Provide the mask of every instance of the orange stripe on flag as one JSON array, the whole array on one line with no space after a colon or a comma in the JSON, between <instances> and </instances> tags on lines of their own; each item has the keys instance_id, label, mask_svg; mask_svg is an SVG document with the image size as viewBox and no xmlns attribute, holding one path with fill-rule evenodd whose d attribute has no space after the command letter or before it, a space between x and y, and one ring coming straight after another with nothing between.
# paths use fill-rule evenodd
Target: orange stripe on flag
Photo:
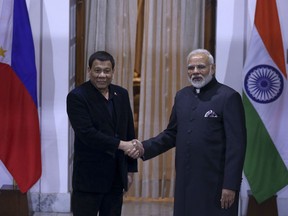
<instances>
[{"instance_id":1,"label":"orange stripe on flag","mask_svg":"<svg viewBox=\"0 0 288 216\"><path fill-rule=\"evenodd\" d=\"M286 78L287 78L285 63L285 59L284 54L282 37L277 8L276 0L258 0L257 3L255 15L255 25L260 35L265 46L271 57L275 63L281 71Z\"/></svg>"}]
</instances>

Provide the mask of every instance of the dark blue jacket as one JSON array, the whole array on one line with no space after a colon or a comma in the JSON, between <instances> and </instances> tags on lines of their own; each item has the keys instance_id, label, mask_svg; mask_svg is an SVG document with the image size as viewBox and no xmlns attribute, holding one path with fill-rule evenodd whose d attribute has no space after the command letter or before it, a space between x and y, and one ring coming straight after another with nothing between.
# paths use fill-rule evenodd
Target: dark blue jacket
<instances>
[{"instance_id":1,"label":"dark blue jacket","mask_svg":"<svg viewBox=\"0 0 288 216\"><path fill-rule=\"evenodd\" d=\"M115 171L117 168L120 172L121 179L116 181L122 181L123 189L127 190L127 172L137 172L137 160L134 160L125 155L123 151L117 149L121 139L127 141L135 138L134 123L127 90L117 85L110 84L109 89L110 94L113 98L113 104L116 116L115 122L109 113L104 96L94 87L89 80L70 92L67 97L67 111L70 122L75 132L73 173L72 184L74 191L91 192L105 193L109 191L115 178Z\"/></svg>"},{"instance_id":2,"label":"dark blue jacket","mask_svg":"<svg viewBox=\"0 0 288 216\"><path fill-rule=\"evenodd\" d=\"M143 159L147 160L160 154L171 148L176 147L176 177L174 211L174 216L189 216L193 215L200 216L238 216L238 194L241 184L246 145L246 132L244 110L240 94L227 86L218 83L214 77L213 80L201 89L198 95L192 86L186 87L176 93L175 101L170 118L169 124L165 130L157 136L143 142L145 153ZM236 190L236 198L234 203L230 209L221 209L220 202L222 188Z\"/></svg>"}]
</instances>

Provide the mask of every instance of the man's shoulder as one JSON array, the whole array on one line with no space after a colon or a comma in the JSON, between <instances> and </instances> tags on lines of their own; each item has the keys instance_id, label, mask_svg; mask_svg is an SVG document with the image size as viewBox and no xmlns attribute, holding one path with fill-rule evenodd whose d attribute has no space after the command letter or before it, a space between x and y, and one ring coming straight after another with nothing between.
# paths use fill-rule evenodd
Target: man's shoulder
<instances>
[{"instance_id":1,"label":"man's shoulder","mask_svg":"<svg viewBox=\"0 0 288 216\"><path fill-rule=\"evenodd\" d=\"M227 85L222 83L218 83L219 87L219 89L220 91L225 93L228 94L233 94L238 93L236 90L231 87Z\"/></svg>"},{"instance_id":2,"label":"man's shoulder","mask_svg":"<svg viewBox=\"0 0 288 216\"><path fill-rule=\"evenodd\" d=\"M180 95L189 93L193 92L193 87L191 86L186 86L181 89L177 91L176 95Z\"/></svg>"},{"instance_id":3,"label":"man's shoulder","mask_svg":"<svg viewBox=\"0 0 288 216\"><path fill-rule=\"evenodd\" d=\"M121 94L119 95L123 94L121 95L125 94L128 94L128 90L125 88L121 86L114 84L110 84L110 89L114 95Z\"/></svg>"},{"instance_id":4,"label":"man's shoulder","mask_svg":"<svg viewBox=\"0 0 288 216\"><path fill-rule=\"evenodd\" d=\"M71 94L81 94L85 92L86 92L86 90L90 88L91 84L89 81L87 81L83 83L73 89L68 93Z\"/></svg>"},{"instance_id":5,"label":"man's shoulder","mask_svg":"<svg viewBox=\"0 0 288 216\"><path fill-rule=\"evenodd\" d=\"M110 88L111 88L115 90L123 91L127 91L127 89L121 86L114 84L110 84Z\"/></svg>"}]
</instances>

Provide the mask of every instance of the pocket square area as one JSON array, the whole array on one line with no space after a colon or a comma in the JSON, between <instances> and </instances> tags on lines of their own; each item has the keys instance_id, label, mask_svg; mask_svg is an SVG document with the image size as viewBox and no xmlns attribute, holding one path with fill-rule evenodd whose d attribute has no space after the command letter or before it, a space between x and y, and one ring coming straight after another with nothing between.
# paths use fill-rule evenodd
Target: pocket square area
<instances>
[{"instance_id":1,"label":"pocket square area","mask_svg":"<svg viewBox=\"0 0 288 216\"><path fill-rule=\"evenodd\" d=\"M218 117L218 115L212 110L210 110L206 112L204 116L205 117Z\"/></svg>"}]
</instances>

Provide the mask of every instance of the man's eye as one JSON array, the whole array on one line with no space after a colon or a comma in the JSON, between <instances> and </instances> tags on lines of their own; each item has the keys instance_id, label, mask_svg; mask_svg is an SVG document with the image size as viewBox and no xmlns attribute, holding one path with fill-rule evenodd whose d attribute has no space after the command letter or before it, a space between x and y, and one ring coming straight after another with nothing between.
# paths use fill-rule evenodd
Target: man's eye
<instances>
[{"instance_id":1,"label":"man's eye","mask_svg":"<svg viewBox=\"0 0 288 216\"><path fill-rule=\"evenodd\" d=\"M204 65L200 65L196 66L198 67L198 69L202 70L200 69L205 69L207 67Z\"/></svg>"},{"instance_id":2,"label":"man's eye","mask_svg":"<svg viewBox=\"0 0 288 216\"><path fill-rule=\"evenodd\" d=\"M111 72L111 70L109 69L107 69L103 71L105 72L103 73L107 74Z\"/></svg>"},{"instance_id":3,"label":"man's eye","mask_svg":"<svg viewBox=\"0 0 288 216\"><path fill-rule=\"evenodd\" d=\"M103 71L104 74L109 74L111 71L111 69L95 69L94 72L98 74L99 74Z\"/></svg>"},{"instance_id":4,"label":"man's eye","mask_svg":"<svg viewBox=\"0 0 288 216\"><path fill-rule=\"evenodd\" d=\"M194 71L197 67L198 70L202 70L206 69L207 66L205 65L199 64L201 65L190 65L188 66L188 70L193 70Z\"/></svg>"}]
</instances>

